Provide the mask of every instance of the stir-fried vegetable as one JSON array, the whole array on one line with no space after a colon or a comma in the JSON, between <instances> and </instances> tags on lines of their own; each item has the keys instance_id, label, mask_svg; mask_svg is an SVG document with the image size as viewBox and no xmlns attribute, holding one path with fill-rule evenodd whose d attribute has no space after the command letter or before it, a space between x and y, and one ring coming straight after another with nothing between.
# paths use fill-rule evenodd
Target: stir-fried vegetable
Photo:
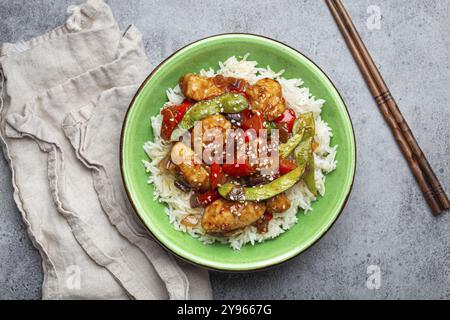
<instances>
[{"instance_id":1,"label":"stir-fried vegetable","mask_svg":"<svg viewBox=\"0 0 450 320\"><path fill-rule=\"evenodd\" d=\"M257 134L259 134L259 130L263 129L265 128L264 119L263 115L259 112L255 112L249 116L245 120L242 125L242 129L244 130L248 130L252 129L256 131Z\"/></svg>"},{"instance_id":2,"label":"stir-fried vegetable","mask_svg":"<svg viewBox=\"0 0 450 320\"><path fill-rule=\"evenodd\" d=\"M215 115L221 113L237 113L241 112L249 107L247 100L243 95L234 93L226 93L224 94L212 99L199 102L195 104L186 112L176 128L171 135L171 140L175 141L186 131L194 127L195 123L204 119L212 115Z\"/></svg>"},{"instance_id":3,"label":"stir-fried vegetable","mask_svg":"<svg viewBox=\"0 0 450 320\"><path fill-rule=\"evenodd\" d=\"M296 134L285 143L280 145L279 148L279 154L281 158L285 159L289 157L289 156L302 141L303 139L304 134L305 130L301 130L300 132Z\"/></svg>"},{"instance_id":4,"label":"stir-fried vegetable","mask_svg":"<svg viewBox=\"0 0 450 320\"><path fill-rule=\"evenodd\" d=\"M173 131L177 126L179 122L180 122L187 111L193 104L192 102L186 100L180 105L167 107L162 110L161 113L163 117L162 125L161 130L161 137L165 140L169 140Z\"/></svg>"},{"instance_id":5,"label":"stir-fried vegetable","mask_svg":"<svg viewBox=\"0 0 450 320\"><path fill-rule=\"evenodd\" d=\"M283 158L287 158L295 149L295 154L294 156L298 165L306 168L304 179L305 183L310 191L316 196L317 194L317 190L315 182L315 169L313 151L313 146L315 131L315 123L313 113L307 113L302 115L294 121L292 129L293 137L288 140L285 144L280 145L279 149L280 157Z\"/></svg>"},{"instance_id":6,"label":"stir-fried vegetable","mask_svg":"<svg viewBox=\"0 0 450 320\"><path fill-rule=\"evenodd\" d=\"M274 120L274 122L285 127L289 133L291 133L293 129L294 124L297 118L295 112L291 109L286 109L280 117Z\"/></svg>"},{"instance_id":7,"label":"stir-fried vegetable","mask_svg":"<svg viewBox=\"0 0 450 320\"><path fill-rule=\"evenodd\" d=\"M279 170L280 176L282 176L292 171L297 168L297 165L295 161L288 159L282 159L282 157L279 161Z\"/></svg>"},{"instance_id":8,"label":"stir-fried vegetable","mask_svg":"<svg viewBox=\"0 0 450 320\"><path fill-rule=\"evenodd\" d=\"M308 138L300 143L298 147L296 148L294 153L294 157L296 161L299 166L307 166L308 162L312 155L312 138Z\"/></svg>"},{"instance_id":9,"label":"stir-fried vegetable","mask_svg":"<svg viewBox=\"0 0 450 320\"><path fill-rule=\"evenodd\" d=\"M301 114L295 121L293 126L292 133L295 134L299 133L302 129L306 129L305 130L304 140L315 135L315 125L314 116L312 112L308 112L310 113Z\"/></svg>"},{"instance_id":10,"label":"stir-fried vegetable","mask_svg":"<svg viewBox=\"0 0 450 320\"><path fill-rule=\"evenodd\" d=\"M225 177L221 166L217 163L213 163L210 167L210 183L211 189L212 191L216 189L218 185L222 183L223 182Z\"/></svg>"},{"instance_id":11,"label":"stir-fried vegetable","mask_svg":"<svg viewBox=\"0 0 450 320\"><path fill-rule=\"evenodd\" d=\"M305 133L305 138L303 139L310 138L311 140L311 149L308 160L307 169L304 179L305 183L310 191L315 197L317 194L317 188L315 182L315 167L313 151L314 151L314 146L315 140L314 142L315 130L315 122L314 118L313 113L308 113L301 116L304 121Z\"/></svg>"},{"instance_id":12,"label":"stir-fried vegetable","mask_svg":"<svg viewBox=\"0 0 450 320\"><path fill-rule=\"evenodd\" d=\"M306 172L304 178L305 183L310 191L316 196L317 194L317 188L315 182L315 168L313 152L313 148L315 132L315 123L313 113L302 114L296 121L293 128L293 133L301 131L299 130L304 130L303 140L295 151L295 158L299 166L306 166Z\"/></svg>"},{"instance_id":13,"label":"stir-fried vegetable","mask_svg":"<svg viewBox=\"0 0 450 320\"><path fill-rule=\"evenodd\" d=\"M190 202L191 207L193 208L206 207L211 203L215 201L220 198L219 194L215 190L213 191L208 191L200 194L196 194L192 195Z\"/></svg>"},{"instance_id":14,"label":"stir-fried vegetable","mask_svg":"<svg viewBox=\"0 0 450 320\"><path fill-rule=\"evenodd\" d=\"M302 118L297 118L293 124L292 133L295 134L299 132L304 128L304 122Z\"/></svg>"},{"instance_id":15,"label":"stir-fried vegetable","mask_svg":"<svg viewBox=\"0 0 450 320\"><path fill-rule=\"evenodd\" d=\"M311 137L306 140L302 141L294 152L294 156L298 165L303 166L307 168L304 178L305 183L310 191L315 195L317 195L317 190L315 182L315 169L313 152L312 147L313 138Z\"/></svg>"},{"instance_id":16,"label":"stir-fried vegetable","mask_svg":"<svg viewBox=\"0 0 450 320\"><path fill-rule=\"evenodd\" d=\"M314 159L313 155L312 155L309 160L307 168L307 171L304 178L305 184L306 184L308 188L314 196L317 196L317 189L315 181L315 166Z\"/></svg>"},{"instance_id":17,"label":"stir-fried vegetable","mask_svg":"<svg viewBox=\"0 0 450 320\"><path fill-rule=\"evenodd\" d=\"M269 199L281 193L286 191L296 184L301 178L305 171L305 167L300 167L300 166L287 174L267 184L249 188L238 185L232 183L228 183L219 188L218 191L221 196L227 199L240 202L251 201L257 201L257 202Z\"/></svg>"},{"instance_id":18,"label":"stir-fried vegetable","mask_svg":"<svg viewBox=\"0 0 450 320\"><path fill-rule=\"evenodd\" d=\"M224 164L222 168L224 173L225 173L230 176L236 178L249 176L255 172L255 169L247 162L240 164L239 163L233 164Z\"/></svg>"}]
</instances>

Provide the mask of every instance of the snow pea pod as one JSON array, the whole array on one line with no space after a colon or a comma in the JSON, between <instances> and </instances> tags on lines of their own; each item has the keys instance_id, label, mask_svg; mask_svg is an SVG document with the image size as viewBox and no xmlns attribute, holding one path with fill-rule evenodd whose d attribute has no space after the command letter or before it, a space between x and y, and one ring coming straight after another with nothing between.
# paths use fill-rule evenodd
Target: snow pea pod
<instances>
[{"instance_id":1,"label":"snow pea pod","mask_svg":"<svg viewBox=\"0 0 450 320\"><path fill-rule=\"evenodd\" d=\"M229 200L241 202L250 201L254 201L258 202L272 198L286 191L295 185L301 178L305 171L305 166L301 167L300 166L292 171L267 184L254 187L244 187L232 183L228 183L220 187L218 191L221 196Z\"/></svg>"},{"instance_id":2,"label":"snow pea pod","mask_svg":"<svg viewBox=\"0 0 450 320\"><path fill-rule=\"evenodd\" d=\"M289 156L295 149L303 140L303 138L305 131L306 130L302 129L299 132L292 137L285 143L280 145L279 148L279 154L281 158L285 159L289 157Z\"/></svg>"},{"instance_id":3,"label":"snow pea pod","mask_svg":"<svg viewBox=\"0 0 450 320\"><path fill-rule=\"evenodd\" d=\"M315 169L314 156L312 155L309 160L307 168L307 172L305 173L304 180L306 185L311 192L314 196L317 196L317 189L315 181Z\"/></svg>"},{"instance_id":4,"label":"snow pea pod","mask_svg":"<svg viewBox=\"0 0 450 320\"><path fill-rule=\"evenodd\" d=\"M304 146L299 145L298 151L295 157L298 164L306 165L307 169L304 178L305 183L311 192L316 196L317 194L317 190L315 182L315 167L312 146L313 137L315 136L315 123L314 116L312 112L300 115L297 123L294 123L294 132L304 127L305 133L303 138Z\"/></svg>"},{"instance_id":5,"label":"snow pea pod","mask_svg":"<svg viewBox=\"0 0 450 320\"><path fill-rule=\"evenodd\" d=\"M306 167L309 162L309 160L312 156L312 142L313 138L309 138L307 139L302 141L295 150L294 155L294 157L296 161L298 166L304 166Z\"/></svg>"},{"instance_id":6,"label":"snow pea pod","mask_svg":"<svg viewBox=\"0 0 450 320\"><path fill-rule=\"evenodd\" d=\"M312 144L313 138L311 137L306 140L302 141L294 152L294 156L296 161L299 166L307 167L304 177L304 181L310 191L316 196L317 194L317 190L315 182L315 168L313 152L312 148Z\"/></svg>"},{"instance_id":7,"label":"snow pea pod","mask_svg":"<svg viewBox=\"0 0 450 320\"><path fill-rule=\"evenodd\" d=\"M304 138L306 139L315 135L315 125L314 116L312 112L302 114L298 117L294 123L293 128L293 134L297 134L298 133L303 129L305 129L305 134Z\"/></svg>"},{"instance_id":8,"label":"snow pea pod","mask_svg":"<svg viewBox=\"0 0 450 320\"><path fill-rule=\"evenodd\" d=\"M294 123L292 132L293 136L285 143L280 145L279 149L279 153L281 158L287 158L301 142L306 140L311 137L315 136L315 123L313 113L309 111L309 113L302 114L298 117Z\"/></svg>"},{"instance_id":9,"label":"snow pea pod","mask_svg":"<svg viewBox=\"0 0 450 320\"><path fill-rule=\"evenodd\" d=\"M194 127L195 123L204 119L212 115L215 115L221 113L225 113L230 114L242 112L244 110L249 108L248 102L243 95L234 93L226 93L212 99L198 102L191 107L184 115L177 127L173 132L170 140L175 141L184 133L188 130Z\"/></svg>"}]
</instances>

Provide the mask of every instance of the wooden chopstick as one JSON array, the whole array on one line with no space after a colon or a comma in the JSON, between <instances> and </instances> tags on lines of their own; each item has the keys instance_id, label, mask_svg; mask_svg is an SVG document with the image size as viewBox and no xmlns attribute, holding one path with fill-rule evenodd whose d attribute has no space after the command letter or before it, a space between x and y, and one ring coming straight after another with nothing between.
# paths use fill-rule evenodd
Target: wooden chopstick
<instances>
[{"instance_id":1,"label":"wooden chopstick","mask_svg":"<svg viewBox=\"0 0 450 320\"><path fill-rule=\"evenodd\" d=\"M384 81L360 37L355 27L340 0L326 0L332 14L353 56L361 71L372 94L377 103L384 118L390 127L393 134L418 183L425 198L433 213L437 215L450 207L450 203L442 187L408 126Z\"/></svg>"},{"instance_id":2,"label":"wooden chopstick","mask_svg":"<svg viewBox=\"0 0 450 320\"><path fill-rule=\"evenodd\" d=\"M450 208L450 202L433 170L417 142L417 141L399 109L397 104L391 94L384 80L376 66L372 58L360 37L357 30L343 4L341 0L334 0L337 9L341 17L364 60L381 94L377 96L374 96L378 104L385 102L390 110L398 125L409 145L431 188L432 195L436 197L442 209L442 211Z\"/></svg>"}]
</instances>

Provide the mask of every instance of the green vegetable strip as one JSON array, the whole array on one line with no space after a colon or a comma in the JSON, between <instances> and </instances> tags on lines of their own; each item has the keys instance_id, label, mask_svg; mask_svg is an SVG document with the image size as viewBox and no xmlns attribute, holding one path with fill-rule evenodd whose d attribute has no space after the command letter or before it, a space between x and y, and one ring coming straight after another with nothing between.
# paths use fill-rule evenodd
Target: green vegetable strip
<instances>
[{"instance_id":1,"label":"green vegetable strip","mask_svg":"<svg viewBox=\"0 0 450 320\"><path fill-rule=\"evenodd\" d=\"M233 188L241 188L243 193L243 197L242 201L261 201L269 199L274 197L288 190L296 184L301 178L305 171L305 167L300 167L300 166L295 169L289 173L265 185L248 188L238 186L232 183L228 183L222 186L218 190L220 195L225 198L231 200L235 201L238 199L231 199L229 195Z\"/></svg>"},{"instance_id":2,"label":"green vegetable strip","mask_svg":"<svg viewBox=\"0 0 450 320\"><path fill-rule=\"evenodd\" d=\"M297 148L294 153L294 157L296 161L298 166L302 166L305 167L309 164L309 160L312 156L312 138L308 138L308 139L301 142Z\"/></svg>"},{"instance_id":3,"label":"green vegetable strip","mask_svg":"<svg viewBox=\"0 0 450 320\"><path fill-rule=\"evenodd\" d=\"M201 101L193 105L185 114L175 130L173 132L171 136L171 140L174 141L178 139L184 132L194 127L195 123L213 115L221 113L238 113L248 108L249 106L245 97L239 94L230 93L226 93L210 100Z\"/></svg>"},{"instance_id":4,"label":"green vegetable strip","mask_svg":"<svg viewBox=\"0 0 450 320\"><path fill-rule=\"evenodd\" d=\"M302 114L298 120L300 119L299 123L305 128L304 141L301 142L298 147L295 151L294 156L298 165L301 166L306 166L307 168L304 178L305 183L310 191L316 196L317 194L317 190L315 182L315 169L314 158L312 148L312 143L315 133L315 123L314 118L312 113Z\"/></svg>"},{"instance_id":5,"label":"green vegetable strip","mask_svg":"<svg viewBox=\"0 0 450 320\"><path fill-rule=\"evenodd\" d=\"M308 112L310 113L301 114L296 120L294 123L293 130L293 134L297 134L298 133L303 129L305 129L305 134L304 139L308 139L309 137L313 137L315 133L315 125L314 116L312 112Z\"/></svg>"},{"instance_id":6,"label":"green vegetable strip","mask_svg":"<svg viewBox=\"0 0 450 320\"><path fill-rule=\"evenodd\" d=\"M315 181L315 168L314 157L312 154L311 156L308 163L307 170L306 175L305 173L304 180L306 185L311 192L312 193L316 196L317 196L317 189Z\"/></svg>"},{"instance_id":7,"label":"green vegetable strip","mask_svg":"<svg viewBox=\"0 0 450 320\"><path fill-rule=\"evenodd\" d=\"M305 134L307 138L311 138L311 150L310 155L308 160L307 171L305 174L304 179L306 185L314 196L317 196L317 190L315 182L315 166L313 153L312 146L312 142L314 138L315 134L315 122L314 118L313 113L308 113L304 115L304 119L306 124L306 134Z\"/></svg>"},{"instance_id":8,"label":"green vegetable strip","mask_svg":"<svg viewBox=\"0 0 450 320\"><path fill-rule=\"evenodd\" d=\"M292 137L285 143L280 145L279 148L279 154L281 158L285 159L289 157L289 156L300 143L302 142L305 130L301 130L300 132L296 134Z\"/></svg>"},{"instance_id":9,"label":"green vegetable strip","mask_svg":"<svg viewBox=\"0 0 450 320\"><path fill-rule=\"evenodd\" d=\"M292 132L294 135L298 133L305 127L303 119L300 117L296 119L293 126Z\"/></svg>"}]
</instances>

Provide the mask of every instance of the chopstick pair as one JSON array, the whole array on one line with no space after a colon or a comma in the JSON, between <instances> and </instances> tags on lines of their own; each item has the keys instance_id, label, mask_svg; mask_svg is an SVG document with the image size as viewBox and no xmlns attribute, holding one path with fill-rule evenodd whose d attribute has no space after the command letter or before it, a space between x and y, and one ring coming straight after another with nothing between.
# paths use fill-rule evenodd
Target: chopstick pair
<instances>
[{"instance_id":1,"label":"chopstick pair","mask_svg":"<svg viewBox=\"0 0 450 320\"><path fill-rule=\"evenodd\" d=\"M326 0L328 6L365 80L385 120L388 124L397 142L415 177L430 208L435 216L450 208L450 202L441 185L416 140L383 79L358 33L354 25L341 0Z\"/></svg>"}]
</instances>

